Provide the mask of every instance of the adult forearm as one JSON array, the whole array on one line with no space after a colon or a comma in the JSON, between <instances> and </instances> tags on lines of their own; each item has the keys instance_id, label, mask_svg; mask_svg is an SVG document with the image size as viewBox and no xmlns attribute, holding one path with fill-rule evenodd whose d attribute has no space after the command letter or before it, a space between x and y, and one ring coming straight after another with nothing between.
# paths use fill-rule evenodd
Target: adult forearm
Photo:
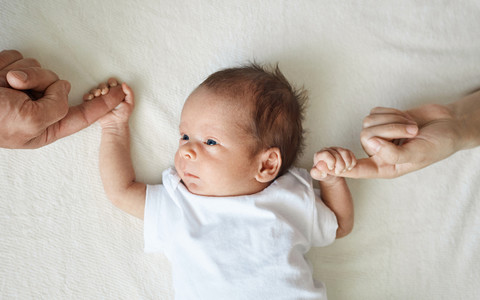
<instances>
[{"instance_id":1,"label":"adult forearm","mask_svg":"<svg viewBox=\"0 0 480 300\"><path fill-rule=\"evenodd\" d=\"M452 111L456 121L460 127L458 138L459 150L472 148L480 146L480 90L463 98L448 105L448 106Z\"/></svg>"},{"instance_id":2,"label":"adult forearm","mask_svg":"<svg viewBox=\"0 0 480 300\"><path fill-rule=\"evenodd\" d=\"M352 196L344 178L337 177L332 181L320 181L321 198L326 205L333 211L336 216L338 224L337 234L337 238L345 236L352 231L354 223L354 212Z\"/></svg>"}]
</instances>

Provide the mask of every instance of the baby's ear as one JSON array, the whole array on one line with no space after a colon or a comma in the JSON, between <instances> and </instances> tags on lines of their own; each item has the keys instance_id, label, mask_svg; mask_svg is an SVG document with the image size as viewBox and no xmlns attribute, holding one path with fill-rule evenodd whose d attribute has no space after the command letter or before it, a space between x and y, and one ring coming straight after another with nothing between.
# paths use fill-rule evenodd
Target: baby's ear
<instances>
[{"instance_id":1,"label":"baby's ear","mask_svg":"<svg viewBox=\"0 0 480 300\"><path fill-rule=\"evenodd\" d=\"M281 154L279 148L273 147L264 151L260 155L260 163L258 171L255 177L258 182L265 183L273 181L279 173L282 163Z\"/></svg>"}]
</instances>

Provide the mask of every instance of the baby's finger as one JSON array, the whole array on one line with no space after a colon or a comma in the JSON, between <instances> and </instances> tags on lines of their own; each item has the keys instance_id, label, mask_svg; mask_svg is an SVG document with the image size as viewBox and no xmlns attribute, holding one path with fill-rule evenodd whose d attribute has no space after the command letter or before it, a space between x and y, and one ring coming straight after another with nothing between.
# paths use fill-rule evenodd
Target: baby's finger
<instances>
[{"instance_id":1,"label":"baby's finger","mask_svg":"<svg viewBox=\"0 0 480 300\"><path fill-rule=\"evenodd\" d=\"M125 94L126 95L124 100L130 105L134 105L134 95L133 91L126 83L122 83L122 89Z\"/></svg>"},{"instance_id":2,"label":"baby's finger","mask_svg":"<svg viewBox=\"0 0 480 300\"><path fill-rule=\"evenodd\" d=\"M357 162L357 160L354 154L349 150L347 150L347 154L349 163L347 163L346 170L346 171L350 171L351 170L356 166Z\"/></svg>"},{"instance_id":3,"label":"baby's finger","mask_svg":"<svg viewBox=\"0 0 480 300\"><path fill-rule=\"evenodd\" d=\"M90 93L86 93L85 95L84 93L83 100L86 101L92 100L96 97L94 95Z\"/></svg>"},{"instance_id":4,"label":"baby's finger","mask_svg":"<svg viewBox=\"0 0 480 300\"><path fill-rule=\"evenodd\" d=\"M347 167L347 171L351 171L357 164L357 160L355 156L354 157L353 152L352 154L351 152L352 156L351 164Z\"/></svg>"},{"instance_id":5,"label":"baby's finger","mask_svg":"<svg viewBox=\"0 0 480 300\"><path fill-rule=\"evenodd\" d=\"M109 86L108 88L107 83L101 83L100 85L99 83L98 89L100 90L101 94L102 95L106 95L109 91Z\"/></svg>"},{"instance_id":6,"label":"baby's finger","mask_svg":"<svg viewBox=\"0 0 480 300\"><path fill-rule=\"evenodd\" d=\"M324 160L320 160L315 164L314 165L311 170L311 174L313 171L313 173L312 177L318 180L327 177L328 174L332 172L333 171L330 171L325 161Z\"/></svg>"},{"instance_id":7,"label":"baby's finger","mask_svg":"<svg viewBox=\"0 0 480 300\"><path fill-rule=\"evenodd\" d=\"M314 167L310 170L310 174L313 179L320 181L326 178L328 174L327 173L327 172L322 171L317 168L318 167Z\"/></svg>"},{"instance_id":8,"label":"baby's finger","mask_svg":"<svg viewBox=\"0 0 480 300\"><path fill-rule=\"evenodd\" d=\"M118 83L117 79L112 77L113 78L109 78L107 82L108 86L111 87L115 87L119 84Z\"/></svg>"},{"instance_id":9,"label":"baby's finger","mask_svg":"<svg viewBox=\"0 0 480 300\"><path fill-rule=\"evenodd\" d=\"M340 152L341 150L343 153L344 149L340 148L332 148L328 150L334 157L335 155L335 174L338 175L345 171L346 169L346 164L343 157Z\"/></svg>"},{"instance_id":10,"label":"baby's finger","mask_svg":"<svg viewBox=\"0 0 480 300\"><path fill-rule=\"evenodd\" d=\"M338 147L334 148L341 156L345 164L345 169L340 172L346 172L344 171L351 170L356 164L356 159L354 155L350 150Z\"/></svg>"},{"instance_id":11,"label":"baby's finger","mask_svg":"<svg viewBox=\"0 0 480 300\"><path fill-rule=\"evenodd\" d=\"M314 157L314 166L315 166L321 161L325 162L325 163L327 167L330 171L334 170L335 166L335 156L331 152L326 149L323 149L315 154Z\"/></svg>"},{"instance_id":12,"label":"baby's finger","mask_svg":"<svg viewBox=\"0 0 480 300\"><path fill-rule=\"evenodd\" d=\"M95 96L93 97L97 97L101 96L101 90L99 88L95 88L91 90L90 91L89 93L93 95Z\"/></svg>"}]
</instances>

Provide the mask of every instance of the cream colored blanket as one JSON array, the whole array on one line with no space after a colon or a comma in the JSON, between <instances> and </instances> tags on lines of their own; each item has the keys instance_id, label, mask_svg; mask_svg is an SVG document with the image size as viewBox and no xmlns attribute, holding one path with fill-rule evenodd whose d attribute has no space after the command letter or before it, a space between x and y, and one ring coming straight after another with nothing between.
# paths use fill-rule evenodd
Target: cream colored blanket
<instances>
[{"instance_id":1,"label":"cream colored blanket","mask_svg":"<svg viewBox=\"0 0 480 300\"><path fill-rule=\"evenodd\" d=\"M270 63L278 63L289 80L310 90L310 101L305 124L308 129L307 148L298 166L310 168L314 151L326 146L336 145L351 148L360 157L365 156L358 142L362 120L374 106L391 106L403 109L429 102L448 103L480 87L480 3L476 0L450 1L377 0L365 1L294 1L280 0L252 1L147 0L113 1L0 0L0 49L18 49L26 56L34 57L72 83L71 106L80 103L84 92L112 75L131 84L136 93L137 105L131 121L133 159L138 179L150 183L160 183L162 170L172 165L178 139L177 122L185 98L207 75L221 68L235 66L251 60ZM148 255L143 253L142 223L113 207L105 196L99 175L98 162L100 127L96 124L80 132L39 150L0 150L0 299L173 299L170 265L162 254ZM447 160L415 173L393 180L349 180L355 200L356 218L354 232L329 247L313 249L308 255L313 264L315 277L326 283L329 299L423 299L480 299L480 148L458 153Z\"/></svg>"}]
</instances>

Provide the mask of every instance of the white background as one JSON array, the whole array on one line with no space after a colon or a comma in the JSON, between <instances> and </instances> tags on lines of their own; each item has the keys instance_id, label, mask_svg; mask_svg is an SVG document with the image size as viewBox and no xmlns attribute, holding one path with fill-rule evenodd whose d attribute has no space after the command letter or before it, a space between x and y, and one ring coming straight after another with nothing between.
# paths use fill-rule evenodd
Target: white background
<instances>
[{"instance_id":1,"label":"white background","mask_svg":"<svg viewBox=\"0 0 480 300\"><path fill-rule=\"evenodd\" d=\"M160 183L162 170L172 164L178 140L177 122L184 100L192 90L212 72L254 60L261 63L277 63L290 81L309 90L310 98L305 124L308 130L306 150L298 165L309 169L315 151L326 146L336 145L350 148L360 157L364 156L359 141L362 120L374 106L391 106L403 109L430 102L448 103L480 87L480 6L476 0L454 1L286 1L168 1L164 0L98 1L14 1L0 0L0 49L18 49L27 57L34 57L72 84L70 105L80 104L84 92L113 75L130 84L136 93L137 106L131 121L133 159L138 179L150 183ZM0 299L172 299L171 268L164 256L143 254L142 223L114 208L105 197L98 171L100 127L95 124L81 132L38 150L0 150ZM480 148L461 152L442 162L421 171L393 180L349 180L355 200L356 217L354 232L328 247L313 249L309 254L316 277L326 283L329 299L480 299L480 152Z\"/></svg>"}]
</instances>

